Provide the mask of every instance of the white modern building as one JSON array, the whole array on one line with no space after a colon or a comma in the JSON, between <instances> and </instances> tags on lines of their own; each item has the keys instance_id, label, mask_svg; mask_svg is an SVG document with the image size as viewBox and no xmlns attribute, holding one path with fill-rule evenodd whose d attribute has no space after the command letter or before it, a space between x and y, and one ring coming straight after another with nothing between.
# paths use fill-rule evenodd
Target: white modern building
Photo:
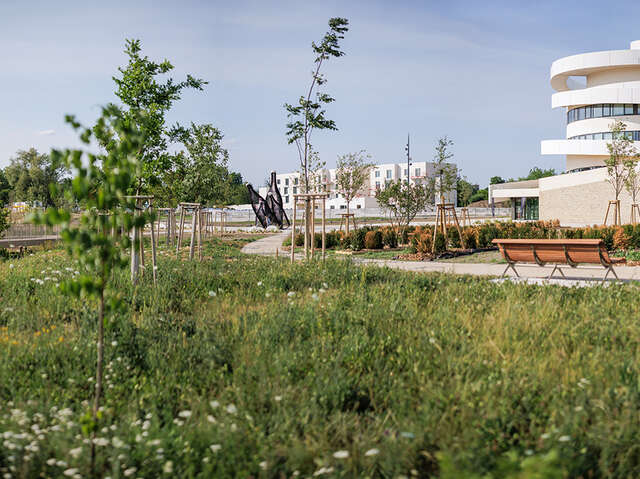
<instances>
[{"instance_id":1,"label":"white modern building","mask_svg":"<svg viewBox=\"0 0 640 479\"><path fill-rule=\"evenodd\" d=\"M629 50L619 50L588 53L561 58L552 63L550 73L551 86L556 91L551 98L552 108L566 108L566 138L541 141L541 155L565 155L566 160L565 173L555 176L538 180L492 185L490 189L490 200L499 201L506 199L513 199L513 218L518 219L558 219L564 225L602 224L607 207L608 201L614 199L613 189L607 181L607 172L603 161L609 156L607 145L611 140L610 124L619 119L627 125L626 134L637 143L640 152L640 41L633 41ZM621 199L622 221L629 222L631 202L625 191Z\"/></svg>"},{"instance_id":2,"label":"white modern building","mask_svg":"<svg viewBox=\"0 0 640 479\"><path fill-rule=\"evenodd\" d=\"M408 175L411 184L419 183L434 175L435 169L433 162L412 162L408 172L406 163L393 163L374 165L370 171L369 180L356 197L349 204L350 209L370 208L378 206L375 197L376 189L384 189L386 184L399 179L406 181ZM300 192L300 173L295 171L290 173L278 173L276 177L277 185L282 196L285 209L293 208L293 195ZM346 201L336 190L336 169L323 169L318 172L320 182L329 194L329 198L327 202L327 209L346 209ZM458 197L455 190L447 194L446 201L455 203ZM267 194L268 187L259 187L259 193L263 198ZM434 205L436 200L434 196Z\"/></svg>"}]
</instances>

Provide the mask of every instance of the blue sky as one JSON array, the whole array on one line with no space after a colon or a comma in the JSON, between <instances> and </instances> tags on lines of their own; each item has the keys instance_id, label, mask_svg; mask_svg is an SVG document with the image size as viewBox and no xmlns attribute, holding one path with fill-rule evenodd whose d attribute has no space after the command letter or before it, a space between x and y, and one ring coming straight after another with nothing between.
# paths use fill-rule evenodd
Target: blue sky
<instances>
[{"instance_id":1,"label":"blue sky","mask_svg":"<svg viewBox=\"0 0 640 479\"><path fill-rule=\"evenodd\" d=\"M628 48L630 41L640 39L640 2L616 2L615 7L599 2L368 1L278 2L112 1L48 2L0 1L0 167L6 166L17 150L34 146L42 151L77 144L74 133L63 123L64 114L71 113L87 124L96 118L100 106L114 100L112 75L126 60L122 51L125 38L140 38L144 53L156 60L167 58L176 66L172 76L180 80L187 72L210 81L204 92L187 92L169 116L170 122L212 123L223 131L233 170L240 171L246 179L260 186L270 170L291 171L298 168L296 150L286 142L284 102L293 102L308 85L312 63L311 41L321 39L331 16L347 17L351 25L342 46L347 55L326 65L327 91L337 99L328 109L328 117L335 120L340 131L315 134L315 148L331 168L340 154L365 148L377 163L404 161L404 144L410 132L414 161L432 160L436 139L447 134L454 142L455 160L470 180L484 185L493 174L506 177L524 175L534 166L563 170L564 159L539 155L539 140L564 137L564 116L561 110L552 110L548 77L551 62L560 57L590 51Z\"/></svg>"}]
</instances>

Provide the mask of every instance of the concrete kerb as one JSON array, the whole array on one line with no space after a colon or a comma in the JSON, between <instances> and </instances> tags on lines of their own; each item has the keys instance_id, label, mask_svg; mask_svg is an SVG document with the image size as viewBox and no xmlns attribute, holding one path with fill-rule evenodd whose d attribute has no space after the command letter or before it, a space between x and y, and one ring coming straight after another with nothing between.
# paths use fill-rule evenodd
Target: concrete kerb
<instances>
[{"instance_id":1,"label":"concrete kerb","mask_svg":"<svg viewBox=\"0 0 640 479\"><path fill-rule=\"evenodd\" d=\"M357 264L382 266L399 270L425 273L436 272L449 274L494 277L493 281L499 283L510 281L520 284L553 285L583 287L600 285L604 273L601 269L587 268L564 268L565 273L572 273L565 279L546 279L551 270L547 267L532 266L520 269L521 278L510 277L500 278L504 269L504 264L454 263L431 261L402 261L360 258L356 256L351 259ZM278 234L249 243L242 248L243 253L271 256L275 255L278 248L282 254L282 242L290 235L289 230ZM640 267L621 266L615 269L622 283L633 281L640 281ZM607 280L603 285L609 285L616 282ZM579 270L579 276L575 272Z\"/></svg>"}]
</instances>

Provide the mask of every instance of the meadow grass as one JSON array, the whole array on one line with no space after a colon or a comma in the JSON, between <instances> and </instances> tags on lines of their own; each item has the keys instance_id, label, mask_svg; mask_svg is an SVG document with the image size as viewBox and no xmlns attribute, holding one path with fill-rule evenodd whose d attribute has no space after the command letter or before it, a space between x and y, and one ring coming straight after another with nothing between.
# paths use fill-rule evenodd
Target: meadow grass
<instances>
[{"instance_id":1,"label":"meadow grass","mask_svg":"<svg viewBox=\"0 0 640 479\"><path fill-rule=\"evenodd\" d=\"M640 339L638 286L630 284L578 289L491 282L483 278L402 272L378 267L357 266L343 259L292 265L283 259L244 256L238 251L243 241L207 241L204 262L177 260L174 253L159 254L158 287L154 289L148 276L134 289L123 271L114 276L114 292L124 299L125 308L110 311L106 332L106 389L97 442L99 475L103 477L522 477L640 477ZM95 376L95 303L62 296L54 284L75 274L76 265L59 249L0 263L0 471L8 477L87 477L90 473L86 422Z\"/></svg>"}]
</instances>

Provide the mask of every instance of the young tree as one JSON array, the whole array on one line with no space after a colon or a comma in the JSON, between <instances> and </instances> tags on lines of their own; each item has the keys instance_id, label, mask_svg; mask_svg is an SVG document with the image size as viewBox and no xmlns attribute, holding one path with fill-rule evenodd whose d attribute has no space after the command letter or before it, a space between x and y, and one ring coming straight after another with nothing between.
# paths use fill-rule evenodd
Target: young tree
<instances>
[{"instance_id":1,"label":"young tree","mask_svg":"<svg viewBox=\"0 0 640 479\"><path fill-rule=\"evenodd\" d=\"M7 208L5 208L0 205L0 238L2 238L4 234L5 231L9 228L10 224L10 210Z\"/></svg>"},{"instance_id":2,"label":"young tree","mask_svg":"<svg viewBox=\"0 0 640 479\"><path fill-rule=\"evenodd\" d=\"M436 152L434 158L434 175L436 183L436 188L440 203L444 203L449 193L456 188L458 178L458 174L456 166L448 161L455 156L448 150L453 145L453 141L444 136L438 140L436 147Z\"/></svg>"},{"instance_id":3,"label":"young tree","mask_svg":"<svg viewBox=\"0 0 640 479\"><path fill-rule=\"evenodd\" d=\"M222 147L221 143L223 136L221 132L210 124L196 125L192 123L185 136L184 143L186 149L185 164L186 173L183 180L184 184L184 201L198 202L212 205L226 203L228 190L228 177L229 173L227 167L229 158L228 151Z\"/></svg>"},{"instance_id":4,"label":"young tree","mask_svg":"<svg viewBox=\"0 0 640 479\"><path fill-rule=\"evenodd\" d=\"M633 163L638 154L634 146L633 141L625 132L626 128L626 124L618 119L609 126L612 134L612 141L606 145L609 152L609 157L605 160L608 176L607 181L613 186L616 203L616 211L614 215L614 223L618 225L619 211L619 196L625 186L629 172L629 164Z\"/></svg>"},{"instance_id":5,"label":"young tree","mask_svg":"<svg viewBox=\"0 0 640 479\"><path fill-rule=\"evenodd\" d=\"M49 185L62 183L68 171L63 165L55 165L48 154L40 154L34 147L27 150L22 150L17 152L15 157L11 159L10 165L5 168L4 174L10 190L8 201L40 202L44 206L58 206L62 195L52 194ZM0 189L3 187L0 180Z\"/></svg>"},{"instance_id":6,"label":"young tree","mask_svg":"<svg viewBox=\"0 0 640 479\"><path fill-rule=\"evenodd\" d=\"M286 134L289 144L295 143L298 151L301 171L301 187L305 193L309 192L310 185L310 174L314 168L313 161L318 158L312 154L311 139L314 130L337 130L335 122L326 118L326 113L323 107L335 100L331 96L318 90L327 81L321 71L323 63L333 57L337 58L343 56L344 52L340 50L339 42L344 38L344 33L348 31L348 20L344 18L331 18L328 23L330 28L319 44L312 42L312 48L315 56L311 82L306 94L300 97L296 105L285 103L285 107L289 121Z\"/></svg>"},{"instance_id":7,"label":"young tree","mask_svg":"<svg viewBox=\"0 0 640 479\"><path fill-rule=\"evenodd\" d=\"M8 205L9 201L11 188L9 183L3 171L4 170L0 170L0 208L4 207L4 206Z\"/></svg>"},{"instance_id":8,"label":"young tree","mask_svg":"<svg viewBox=\"0 0 640 479\"><path fill-rule=\"evenodd\" d=\"M372 166L370 162L371 156L366 153L364 149L354 153L348 153L338 157L337 163L336 180L336 191L344 196L347 206L347 214L350 214L350 203L361 190L369 178L370 170ZM348 221L346 231L349 232Z\"/></svg>"},{"instance_id":9,"label":"young tree","mask_svg":"<svg viewBox=\"0 0 640 479\"><path fill-rule=\"evenodd\" d=\"M144 141L140 146L139 156L141 161L141 168L133 189L138 193L147 192L151 186L157 186L164 177L165 173L172 171L176 157L168 152L168 144L181 138L186 130L178 125L169 128L166 124L166 115L176 101L180 99L183 91L187 89L202 90L207 81L187 75L185 80L177 83L171 78L160 80L175 67L167 60L158 63L141 54L141 44L139 40L127 40L125 50L129 64L118 69L121 77L112 77L117 87L115 93L123 105L122 109L125 121L140 122L134 126L141 131ZM106 147L110 141L117 141L112 134L101 140L101 145Z\"/></svg>"},{"instance_id":10,"label":"young tree","mask_svg":"<svg viewBox=\"0 0 640 479\"><path fill-rule=\"evenodd\" d=\"M457 182L456 191L457 189L457 194L458 206L466 207L470 202L470 198L479 190L478 186L472 184L464 177L459 177Z\"/></svg>"},{"instance_id":11,"label":"young tree","mask_svg":"<svg viewBox=\"0 0 640 479\"><path fill-rule=\"evenodd\" d=\"M134 216L135 202L126 196L137 180L142 164L138 159L138 154L146 139L137 128L144 120L122 113L117 107L109 106L103 109L102 114L93 129L84 128L72 117L67 117L67 121L78 131L82 142L89 145L93 138L107 145L106 151L99 155L79 150L52 151L52 158L55 164L61 164L75 171L72 187L65 192L71 201L84 204L85 208L79 219L71 220L71 210L62 208L50 208L45 213L34 216L32 220L39 224L62 225L61 238L69 254L80 262L81 275L60 284L60 288L64 293L97 299L97 353L95 394L91 413L84 420L86 429L91 432L91 452L92 474L95 463L95 445L93 439L98 428L100 403L102 394L104 349L104 327L105 317L120 306L119 298L111 292L109 284L113 277L114 270L128 267L129 232L136 226L142 228L151 218L146 214ZM110 235L112 231L125 231L124 235Z\"/></svg>"},{"instance_id":12,"label":"young tree","mask_svg":"<svg viewBox=\"0 0 640 479\"><path fill-rule=\"evenodd\" d=\"M435 182L428 182L425 184L408 184L404 181L400 180L396 180L389 183L382 189L376 190L376 199L380 208L388 213L393 227L399 230L408 226L418 213L425 210L428 205L433 201L435 190Z\"/></svg>"}]
</instances>

